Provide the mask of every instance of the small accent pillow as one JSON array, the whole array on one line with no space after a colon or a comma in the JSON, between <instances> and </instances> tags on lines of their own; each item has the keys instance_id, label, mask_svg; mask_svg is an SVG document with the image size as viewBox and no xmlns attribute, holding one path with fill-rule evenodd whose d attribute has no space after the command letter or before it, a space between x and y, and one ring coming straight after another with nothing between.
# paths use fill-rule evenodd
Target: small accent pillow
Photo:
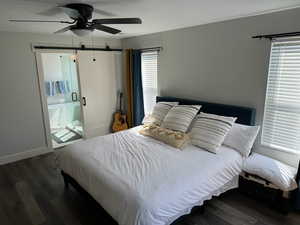
<instances>
[{"instance_id":1,"label":"small accent pillow","mask_svg":"<svg viewBox=\"0 0 300 225\"><path fill-rule=\"evenodd\" d=\"M272 158L255 153L253 153L250 157L246 159L243 166L243 170L248 173L256 175L267 180L279 188L284 191L289 191L293 190L297 188L297 184L295 178L297 172L296 168L294 168Z\"/></svg>"},{"instance_id":2,"label":"small accent pillow","mask_svg":"<svg viewBox=\"0 0 300 225\"><path fill-rule=\"evenodd\" d=\"M152 113L149 115L145 116L142 122L142 124L149 124L153 123L159 125L161 125L162 122L165 117L169 111L173 106L178 105L178 102L158 102L153 108Z\"/></svg>"},{"instance_id":3,"label":"small accent pillow","mask_svg":"<svg viewBox=\"0 0 300 225\"><path fill-rule=\"evenodd\" d=\"M143 125L142 129L140 130L139 131L140 134L147 136L149 136L155 139L163 142L176 148L180 148L181 149L188 143L189 139L188 135L184 133L167 129L163 128L160 127L154 124L149 124L147 125Z\"/></svg>"},{"instance_id":4,"label":"small accent pillow","mask_svg":"<svg viewBox=\"0 0 300 225\"><path fill-rule=\"evenodd\" d=\"M182 132L186 132L194 118L197 114L201 107L201 105L179 105L175 106L168 112L161 125L161 127L173 130Z\"/></svg>"},{"instance_id":5,"label":"small accent pillow","mask_svg":"<svg viewBox=\"0 0 300 225\"><path fill-rule=\"evenodd\" d=\"M233 117L228 117L211 114L201 112L198 116L192 128L191 133L191 140L192 144L209 151L213 153L218 153L218 149L222 144L227 134L232 127L233 124L237 118Z\"/></svg>"},{"instance_id":6,"label":"small accent pillow","mask_svg":"<svg viewBox=\"0 0 300 225\"><path fill-rule=\"evenodd\" d=\"M226 136L224 141L223 144L233 148L240 152L240 154L244 157L248 157L251 151L253 145L258 134L260 127L261 126L250 126L234 123L232 127Z\"/></svg>"}]
</instances>

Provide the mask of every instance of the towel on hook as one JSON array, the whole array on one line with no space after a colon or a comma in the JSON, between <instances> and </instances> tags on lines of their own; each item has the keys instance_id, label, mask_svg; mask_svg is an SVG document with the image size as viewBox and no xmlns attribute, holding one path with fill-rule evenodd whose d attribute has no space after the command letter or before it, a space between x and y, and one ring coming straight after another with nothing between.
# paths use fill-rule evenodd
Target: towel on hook
<instances>
[{"instance_id":1,"label":"towel on hook","mask_svg":"<svg viewBox=\"0 0 300 225\"><path fill-rule=\"evenodd\" d=\"M70 93L71 91L70 84L69 86L69 81L67 80L63 81L65 82L65 88L67 93Z\"/></svg>"},{"instance_id":2,"label":"towel on hook","mask_svg":"<svg viewBox=\"0 0 300 225\"><path fill-rule=\"evenodd\" d=\"M64 81L56 81L56 88L57 86L58 93L62 94L66 94L70 92L69 82L66 80L62 80Z\"/></svg>"},{"instance_id":3,"label":"towel on hook","mask_svg":"<svg viewBox=\"0 0 300 225\"><path fill-rule=\"evenodd\" d=\"M46 95L49 96L55 96L57 94L66 94L71 92L69 82L68 80L64 80L62 81L46 81L45 83Z\"/></svg>"},{"instance_id":4,"label":"towel on hook","mask_svg":"<svg viewBox=\"0 0 300 225\"><path fill-rule=\"evenodd\" d=\"M62 81L56 81L55 83L56 85L57 93L61 94L65 94L64 85Z\"/></svg>"},{"instance_id":5,"label":"towel on hook","mask_svg":"<svg viewBox=\"0 0 300 225\"><path fill-rule=\"evenodd\" d=\"M53 96L57 94L56 86L54 81L46 81L45 83L46 95L49 96Z\"/></svg>"},{"instance_id":6,"label":"towel on hook","mask_svg":"<svg viewBox=\"0 0 300 225\"><path fill-rule=\"evenodd\" d=\"M51 82L47 81L46 80L45 85L46 95L49 96L51 96Z\"/></svg>"}]
</instances>

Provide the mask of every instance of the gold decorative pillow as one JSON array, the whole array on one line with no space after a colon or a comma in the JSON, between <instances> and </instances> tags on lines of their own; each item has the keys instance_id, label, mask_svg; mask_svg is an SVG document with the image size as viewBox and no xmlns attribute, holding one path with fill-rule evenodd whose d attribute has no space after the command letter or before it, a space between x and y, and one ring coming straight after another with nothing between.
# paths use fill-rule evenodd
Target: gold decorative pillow
<instances>
[{"instance_id":1,"label":"gold decorative pillow","mask_svg":"<svg viewBox=\"0 0 300 225\"><path fill-rule=\"evenodd\" d=\"M142 123L143 124L147 125L152 124L157 124L158 123L156 119L156 118L151 115L146 115L143 120Z\"/></svg>"},{"instance_id":2,"label":"gold decorative pillow","mask_svg":"<svg viewBox=\"0 0 300 225\"><path fill-rule=\"evenodd\" d=\"M163 142L176 148L178 148L182 149L189 140L189 136L183 132L175 131L168 129L160 127L154 124L145 124L147 125L143 125L142 129L138 131L141 135L149 136L155 139Z\"/></svg>"}]
</instances>

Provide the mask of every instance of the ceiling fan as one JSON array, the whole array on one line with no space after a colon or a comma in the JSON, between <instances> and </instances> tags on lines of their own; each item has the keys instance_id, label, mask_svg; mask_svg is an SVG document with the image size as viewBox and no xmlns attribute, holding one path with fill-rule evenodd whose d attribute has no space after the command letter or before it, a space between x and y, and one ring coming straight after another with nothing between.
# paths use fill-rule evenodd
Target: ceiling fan
<instances>
[{"instance_id":1,"label":"ceiling fan","mask_svg":"<svg viewBox=\"0 0 300 225\"><path fill-rule=\"evenodd\" d=\"M112 34L117 34L122 31L105 25L103 24L141 24L142 20L139 18L115 18L95 19L91 20L94 9L94 7L88 4L78 3L72 3L61 6L57 6L73 20L71 21L55 21L51 20L47 21L43 20L8 20L14 22L38 22L61 23L68 24L70 25L55 32L56 34L65 32L70 30L75 34L79 36L84 36L94 31L94 30L98 30Z\"/></svg>"}]
</instances>

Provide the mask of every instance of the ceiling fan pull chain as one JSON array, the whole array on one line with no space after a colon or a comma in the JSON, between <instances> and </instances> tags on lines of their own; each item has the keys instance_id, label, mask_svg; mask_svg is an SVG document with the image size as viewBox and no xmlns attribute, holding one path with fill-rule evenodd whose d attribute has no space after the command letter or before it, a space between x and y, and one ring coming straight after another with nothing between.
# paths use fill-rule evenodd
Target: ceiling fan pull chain
<instances>
[{"instance_id":1,"label":"ceiling fan pull chain","mask_svg":"<svg viewBox=\"0 0 300 225\"><path fill-rule=\"evenodd\" d=\"M93 61L95 62L96 61L94 47L94 40L93 33L91 33L92 49L93 47L92 53Z\"/></svg>"}]
</instances>

